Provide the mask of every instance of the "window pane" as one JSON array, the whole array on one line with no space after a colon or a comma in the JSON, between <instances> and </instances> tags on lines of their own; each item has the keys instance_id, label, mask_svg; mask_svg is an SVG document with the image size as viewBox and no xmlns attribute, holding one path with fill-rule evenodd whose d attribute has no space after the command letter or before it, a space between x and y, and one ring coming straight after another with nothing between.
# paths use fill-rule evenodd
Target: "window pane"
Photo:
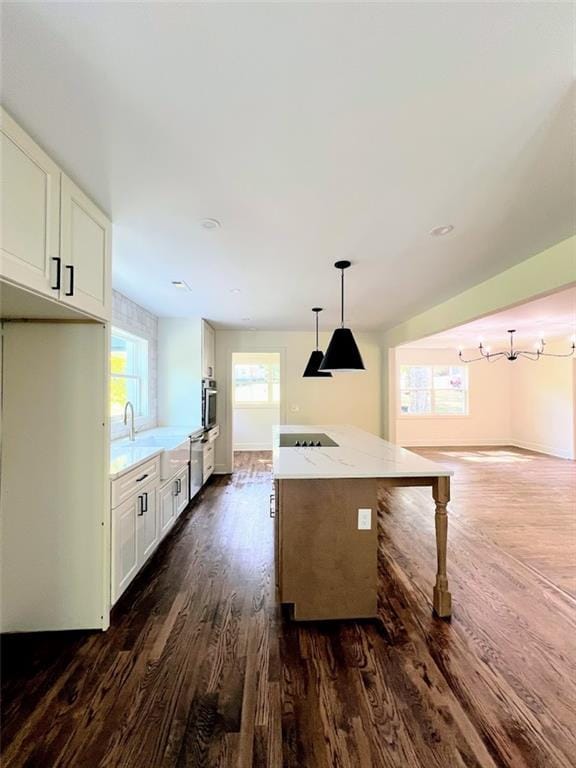
<instances>
[{"instance_id":1,"label":"window pane","mask_svg":"<svg viewBox=\"0 0 576 768\"><path fill-rule=\"evenodd\" d=\"M237 402L268 402L268 386L267 382L256 381L254 382L237 382L235 389L235 397Z\"/></svg>"},{"instance_id":2,"label":"window pane","mask_svg":"<svg viewBox=\"0 0 576 768\"><path fill-rule=\"evenodd\" d=\"M110 372L111 376L110 386L111 416L118 417L123 415L125 405L128 400L133 404L135 416L148 416L148 340L133 336L116 329L112 329L111 338Z\"/></svg>"},{"instance_id":3,"label":"window pane","mask_svg":"<svg viewBox=\"0 0 576 768\"><path fill-rule=\"evenodd\" d=\"M431 389L432 385L432 370L431 366L401 366L400 378L401 384L401 388L406 390L423 389Z\"/></svg>"},{"instance_id":4,"label":"window pane","mask_svg":"<svg viewBox=\"0 0 576 768\"><path fill-rule=\"evenodd\" d=\"M466 387L466 373L465 369L459 366L434 366L434 381L433 383L434 389L451 389L464 390Z\"/></svg>"},{"instance_id":5,"label":"window pane","mask_svg":"<svg viewBox=\"0 0 576 768\"><path fill-rule=\"evenodd\" d=\"M127 378L120 376L112 376L110 380L110 388L111 416L123 416L125 405L128 400L133 404L135 415L142 415L141 410L140 394L141 384L139 379Z\"/></svg>"},{"instance_id":6,"label":"window pane","mask_svg":"<svg viewBox=\"0 0 576 768\"><path fill-rule=\"evenodd\" d=\"M279 402L280 396L280 364L244 364L236 363L234 367L234 398L236 403L257 403L264 404L274 402Z\"/></svg>"},{"instance_id":7,"label":"window pane","mask_svg":"<svg viewBox=\"0 0 576 768\"><path fill-rule=\"evenodd\" d=\"M431 406L432 400L430 391L420 390L406 390L401 392L401 412L411 414L430 414L432 409Z\"/></svg>"},{"instance_id":8,"label":"window pane","mask_svg":"<svg viewBox=\"0 0 576 768\"><path fill-rule=\"evenodd\" d=\"M464 415L466 412L466 392L455 389L450 390L435 390L434 395L434 401L435 405L434 412L441 415L451 414L452 415Z\"/></svg>"}]
</instances>

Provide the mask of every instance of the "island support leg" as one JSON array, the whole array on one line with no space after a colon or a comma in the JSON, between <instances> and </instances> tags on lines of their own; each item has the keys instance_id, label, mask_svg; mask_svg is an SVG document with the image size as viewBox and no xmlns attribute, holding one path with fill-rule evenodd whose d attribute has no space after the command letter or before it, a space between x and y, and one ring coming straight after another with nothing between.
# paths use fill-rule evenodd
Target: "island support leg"
<instances>
[{"instance_id":1,"label":"island support leg","mask_svg":"<svg viewBox=\"0 0 576 768\"><path fill-rule=\"evenodd\" d=\"M437 477L433 486L433 496L436 505L435 520L437 556L437 570L436 581L433 593L433 605L436 615L443 618L451 617L451 594L448 589L448 583L446 567L447 555L447 528L448 524L447 505L450 499L450 477Z\"/></svg>"}]
</instances>

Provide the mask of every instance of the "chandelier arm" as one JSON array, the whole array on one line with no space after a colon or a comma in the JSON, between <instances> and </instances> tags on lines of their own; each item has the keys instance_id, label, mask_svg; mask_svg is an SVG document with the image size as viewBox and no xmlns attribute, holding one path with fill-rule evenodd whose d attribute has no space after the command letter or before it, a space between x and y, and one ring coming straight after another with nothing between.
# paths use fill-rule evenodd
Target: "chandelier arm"
<instances>
[{"instance_id":1,"label":"chandelier arm","mask_svg":"<svg viewBox=\"0 0 576 768\"><path fill-rule=\"evenodd\" d=\"M486 359L486 355L481 355L481 356L469 359L464 359L464 358L460 352L459 354L459 360L464 363L470 363L482 360L482 359Z\"/></svg>"},{"instance_id":2,"label":"chandelier arm","mask_svg":"<svg viewBox=\"0 0 576 768\"><path fill-rule=\"evenodd\" d=\"M569 353L552 353L540 352L541 357L542 356L549 356L563 358L568 358L574 356L576 348L574 345Z\"/></svg>"},{"instance_id":3,"label":"chandelier arm","mask_svg":"<svg viewBox=\"0 0 576 768\"><path fill-rule=\"evenodd\" d=\"M497 358L508 355L504 352L500 352L498 353L483 353L479 356L471 359L465 359L460 352L459 354L459 358L461 362L466 363L470 363L482 360L492 361Z\"/></svg>"},{"instance_id":4,"label":"chandelier arm","mask_svg":"<svg viewBox=\"0 0 576 768\"><path fill-rule=\"evenodd\" d=\"M517 357L523 357L532 361L538 361L542 353L538 352L524 351L519 351L516 353Z\"/></svg>"},{"instance_id":5,"label":"chandelier arm","mask_svg":"<svg viewBox=\"0 0 576 768\"><path fill-rule=\"evenodd\" d=\"M506 357L508 356L508 352L499 352L495 353L489 353L484 357L489 361L487 362L492 362L499 358Z\"/></svg>"}]
</instances>

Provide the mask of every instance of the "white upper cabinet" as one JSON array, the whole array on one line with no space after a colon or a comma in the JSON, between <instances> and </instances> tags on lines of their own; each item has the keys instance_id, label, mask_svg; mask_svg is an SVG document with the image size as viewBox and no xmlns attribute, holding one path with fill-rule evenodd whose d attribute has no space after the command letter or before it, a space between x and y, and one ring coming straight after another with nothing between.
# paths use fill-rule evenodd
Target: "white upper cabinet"
<instances>
[{"instance_id":1,"label":"white upper cabinet","mask_svg":"<svg viewBox=\"0 0 576 768\"><path fill-rule=\"evenodd\" d=\"M202 372L203 378L215 378L215 331L204 319L202 322Z\"/></svg>"},{"instance_id":2,"label":"white upper cabinet","mask_svg":"<svg viewBox=\"0 0 576 768\"><path fill-rule=\"evenodd\" d=\"M55 298L59 296L58 281L60 194L60 170L48 156L15 122L7 113L1 110L0 155L2 159L1 178L1 248L0 275L8 280Z\"/></svg>"},{"instance_id":3,"label":"white upper cabinet","mask_svg":"<svg viewBox=\"0 0 576 768\"><path fill-rule=\"evenodd\" d=\"M111 287L111 226L109 220L69 178L62 174L61 193L61 246L62 274L61 299L64 303L104 319L110 317Z\"/></svg>"},{"instance_id":4,"label":"white upper cabinet","mask_svg":"<svg viewBox=\"0 0 576 768\"><path fill-rule=\"evenodd\" d=\"M1 246L0 277L37 293L43 294L99 319L109 319L111 312L111 223L95 205L58 167L34 141L2 109L1 142Z\"/></svg>"}]
</instances>

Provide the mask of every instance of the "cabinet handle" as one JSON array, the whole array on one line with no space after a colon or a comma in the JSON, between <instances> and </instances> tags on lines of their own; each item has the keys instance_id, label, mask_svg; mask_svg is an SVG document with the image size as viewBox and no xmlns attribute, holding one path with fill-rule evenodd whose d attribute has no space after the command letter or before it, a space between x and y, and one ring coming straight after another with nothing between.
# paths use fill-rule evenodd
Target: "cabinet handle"
<instances>
[{"instance_id":1,"label":"cabinet handle","mask_svg":"<svg viewBox=\"0 0 576 768\"><path fill-rule=\"evenodd\" d=\"M270 504L269 513L271 518L275 518L277 516L276 515L275 495L271 493L270 497Z\"/></svg>"},{"instance_id":2,"label":"cabinet handle","mask_svg":"<svg viewBox=\"0 0 576 768\"><path fill-rule=\"evenodd\" d=\"M52 257L52 261L56 262L56 284L50 287L54 290L60 290L61 286L61 257Z\"/></svg>"},{"instance_id":3,"label":"cabinet handle","mask_svg":"<svg viewBox=\"0 0 576 768\"><path fill-rule=\"evenodd\" d=\"M180 495L182 491L182 482L180 478L177 480L178 484L178 495Z\"/></svg>"},{"instance_id":4,"label":"cabinet handle","mask_svg":"<svg viewBox=\"0 0 576 768\"><path fill-rule=\"evenodd\" d=\"M173 495L176 496L180 495L179 494L178 485L178 481L176 478L174 482L175 486Z\"/></svg>"},{"instance_id":5,"label":"cabinet handle","mask_svg":"<svg viewBox=\"0 0 576 768\"><path fill-rule=\"evenodd\" d=\"M148 510L148 494L146 491L144 494L143 492L144 501L144 505L143 512L147 512Z\"/></svg>"},{"instance_id":6,"label":"cabinet handle","mask_svg":"<svg viewBox=\"0 0 576 768\"><path fill-rule=\"evenodd\" d=\"M74 265L66 265L66 269L69 270L70 276L69 287L69 291L65 293L65 296L74 296L74 279L75 269Z\"/></svg>"},{"instance_id":7,"label":"cabinet handle","mask_svg":"<svg viewBox=\"0 0 576 768\"><path fill-rule=\"evenodd\" d=\"M144 480L144 479L148 477L148 473L147 473L136 479L136 482L140 482Z\"/></svg>"},{"instance_id":8,"label":"cabinet handle","mask_svg":"<svg viewBox=\"0 0 576 768\"><path fill-rule=\"evenodd\" d=\"M144 499L143 495L139 495L138 498L139 505L138 516L143 516L145 510L144 509Z\"/></svg>"}]
</instances>

